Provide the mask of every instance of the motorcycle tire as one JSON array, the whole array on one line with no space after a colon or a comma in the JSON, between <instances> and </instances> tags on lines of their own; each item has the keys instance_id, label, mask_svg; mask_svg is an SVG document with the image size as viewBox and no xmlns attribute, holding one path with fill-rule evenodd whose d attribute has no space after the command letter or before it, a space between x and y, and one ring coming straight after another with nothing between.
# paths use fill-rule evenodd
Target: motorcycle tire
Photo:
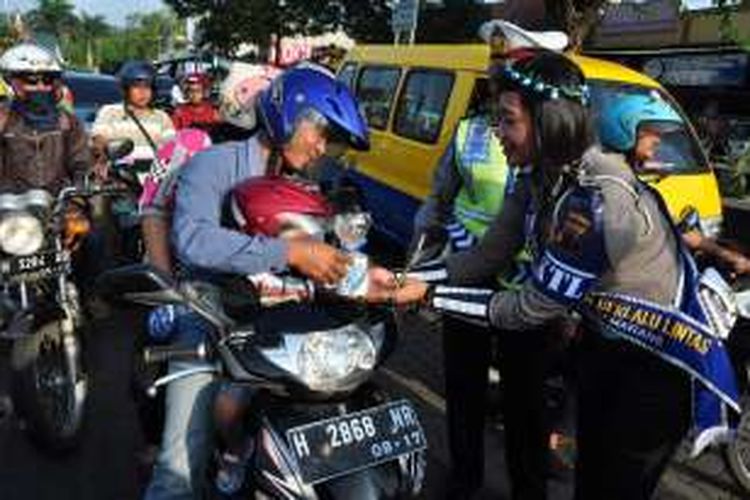
<instances>
[{"instance_id":1,"label":"motorcycle tire","mask_svg":"<svg viewBox=\"0 0 750 500\"><path fill-rule=\"evenodd\" d=\"M88 397L88 382L82 367L81 341L77 336L64 334L58 321L43 324L36 332L14 342L11 357L11 383L13 402L19 416L25 421L27 433L31 441L45 451L63 453L71 450L79 444L84 426ZM71 350L66 349L66 342L70 342Z\"/></svg>"},{"instance_id":2,"label":"motorcycle tire","mask_svg":"<svg viewBox=\"0 0 750 500\"><path fill-rule=\"evenodd\" d=\"M746 491L750 493L750 398L745 397L743 403L743 412L739 421L735 438L726 445L726 455L731 469L737 481Z\"/></svg>"}]
</instances>

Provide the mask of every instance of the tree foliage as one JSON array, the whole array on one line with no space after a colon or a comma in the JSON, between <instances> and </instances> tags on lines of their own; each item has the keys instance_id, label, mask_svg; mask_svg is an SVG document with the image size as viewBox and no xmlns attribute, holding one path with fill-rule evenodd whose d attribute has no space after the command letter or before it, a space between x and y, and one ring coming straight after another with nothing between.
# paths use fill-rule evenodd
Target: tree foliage
<instances>
[{"instance_id":1,"label":"tree foliage","mask_svg":"<svg viewBox=\"0 0 750 500\"><path fill-rule=\"evenodd\" d=\"M257 44L261 49L268 49L274 35L314 35L337 29L343 29L356 40L371 42L390 40L390 9L388 0L243 0L165 0L180 16L194 16L200 18L199 25L203 42L213 48L226 54L231 54L244 42Z\"/></svg>"},{"instance_id":2,"label":"tree foliage","mask_svg":"<svg viewBox=\"0 0 750 500\"><path fill-rule=\"evenodd\" d=\"M174 12L165 10L144 14L135 14L128 17L124 27L115 27L108 24L103 16L82 12L80 16L75 14L75 8L69 0L37 0L37 7L28 12L24 17L24 22L31 31L34 38L43 43L57 45L69 67L91 69L102 68L112 70L125 60L134 58L155 59L163 52L175 48L175 41L184 40L183 24ZM8 45L18 38L10 32L5 16L0 16L0 43Z\"/></svg>"},{"instance_id":3,"label":"tree foliage","mask_svg":"<svg viewBox=\"0 0 750 500\"><path fill-rule=\"evenodd\" d=\"M70 36L76 27L78 20L74 12L75 7L67 0L38 0L38 7L32 10L27 14L26 19L31 28L36 31L48 33L53 35L59 39Z\"/></svg>"}]
</instances>

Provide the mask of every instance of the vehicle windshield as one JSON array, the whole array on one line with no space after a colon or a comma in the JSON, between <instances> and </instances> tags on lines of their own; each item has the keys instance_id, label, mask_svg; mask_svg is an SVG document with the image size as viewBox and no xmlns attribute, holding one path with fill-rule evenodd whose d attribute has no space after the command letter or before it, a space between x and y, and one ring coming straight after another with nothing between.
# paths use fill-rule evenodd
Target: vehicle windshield
<instances>
[{"instance_id":1,"label":"vehicle windshield","mask_svg":"<svg viewBox=\"0 0 750 500\"><path fill-rule=\"evenodd\" d=\"M661 143L657 151L656 158L647 165L648 172L670 173L700 173L708 170L708 166L700 149L700 145L692 130L684 124L662 134ZM602 121L598 110L608 109L617 99L633 95L652 95L666 102L669 106L674 108L674 104L661 90L637 85L624 84L610 81L593 80L588 82L591 88L595 123L598 131L607 125ZM687 119L679 110L675 109L683 118Z\"/></svg>"}]
</instances>

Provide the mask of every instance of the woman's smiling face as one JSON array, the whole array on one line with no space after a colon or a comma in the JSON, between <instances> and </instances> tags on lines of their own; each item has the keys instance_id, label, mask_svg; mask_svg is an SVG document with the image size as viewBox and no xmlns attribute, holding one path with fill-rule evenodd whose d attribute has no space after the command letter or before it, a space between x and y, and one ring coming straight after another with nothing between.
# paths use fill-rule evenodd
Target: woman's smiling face
<instances>
[{"instance_id":1,"label":"woman's smiling face","mask_svg":"<svg viewBox=\"0 0 750 500\"><path fill-rule=\"evenodd\" d=\"M506 91L500 94L497 100L494 121L495 133L502 144L505 156L511 165L524 166L531 162L533 150L533 126L530 112L524 104L520 92Z\"/></svg>"}]
</instances>

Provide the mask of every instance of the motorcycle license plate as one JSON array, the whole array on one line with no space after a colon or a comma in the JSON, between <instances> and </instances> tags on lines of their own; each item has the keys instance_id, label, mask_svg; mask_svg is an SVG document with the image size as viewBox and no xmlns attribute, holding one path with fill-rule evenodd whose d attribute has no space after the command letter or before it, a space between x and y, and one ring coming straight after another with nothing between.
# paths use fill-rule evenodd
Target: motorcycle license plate
<instances>
[{"instance_id":1,"label":"motorcycle license plate","mask_svg":"<svg viewBox=\"0 0 750 500\"><path fill-rule=\"evenodd\" d=\"M306 483L313 484L324 481L343 474L350 473L392 460L402 455L425 449L426 441L423 430L413 406L406 399L378 406L362 411L299 426L288 430L286 434L289 445L298 461L303 479Z\"/></svg>"},{"instance_id":2,"label":"motorcycle license plate","mask_svg":"<svg viewBox=\"0 0 750 500\"><path fill-rule=\"evenodd\" d=\"M66 254L63 252L49 252L47 253L41 253L28 256L16 257L3 263L3 273L12 276L26 275L46 270L51 270L66 262Z\"/></svg>"}]
</instances>

